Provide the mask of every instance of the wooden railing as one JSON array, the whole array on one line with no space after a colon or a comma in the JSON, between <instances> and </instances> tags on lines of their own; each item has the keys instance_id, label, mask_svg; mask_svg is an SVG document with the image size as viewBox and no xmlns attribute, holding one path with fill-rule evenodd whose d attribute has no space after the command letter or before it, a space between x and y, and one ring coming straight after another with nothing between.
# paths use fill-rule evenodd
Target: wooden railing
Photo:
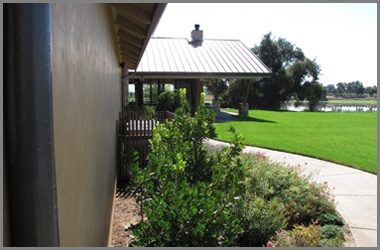
<instances>
[{"instance_id":1,"label":"wooden railing","mask_svg":"<svg viewBox=\"0 0 380 250\"><path fill-rule=\"evenodd\" d=\"M128 181L130 169L129 168L131 159L126 158L126 155L130 155L132 151L137 151L139 156L139 161L140 167L145 167L148 162L148 156L150 149L149 139L151 139L153 135L153 129L158 123L162 123L167 120L171 120L175 117L173 113L166 111L159 111L152 114L140 111L127 111L123 120L120 114L118 125L119 133L119 138L120 162L118 172L118 181L124 182Z\"/></svg>"}]
</instances>

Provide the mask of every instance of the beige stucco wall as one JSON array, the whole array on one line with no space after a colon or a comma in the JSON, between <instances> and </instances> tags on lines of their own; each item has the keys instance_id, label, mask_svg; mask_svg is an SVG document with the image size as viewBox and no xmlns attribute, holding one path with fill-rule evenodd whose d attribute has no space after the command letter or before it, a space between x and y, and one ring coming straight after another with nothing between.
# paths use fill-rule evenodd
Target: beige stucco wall
<instances>
[{"instance_id":1,"label":"beige stucco wall","mask_svg":"<svg viewBox=\"0 0 380 250\"><path fill-rule=\"evenodd\" d=\"M61 246L107 246L110 229L110 224L115 188L116 164L116 121L121 110L121 94L120 71L115 44L114 28L111 22L111 12L108 4L74 4L54 3L52 7L52 58L53 70L52 75L53 89L54 131L59 223L60 239Z\"/></svg>"}]
</instances>

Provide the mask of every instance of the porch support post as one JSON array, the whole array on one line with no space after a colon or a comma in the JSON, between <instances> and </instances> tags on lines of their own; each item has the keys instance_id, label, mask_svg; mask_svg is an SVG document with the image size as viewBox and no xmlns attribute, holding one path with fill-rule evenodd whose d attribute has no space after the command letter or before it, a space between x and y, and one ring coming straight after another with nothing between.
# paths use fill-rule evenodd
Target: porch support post
<instances>
[{"instance_id":1,"label":"porch support post","mask_svg":"<svg viewBox=\"0 0 380 250\"><path fill-rule=\"evenodd\" d=\"M126 77L124 79L124 101L123 105L125 105L121 108L125 109L123 108L129 104L129 79L130 78Z\"/></svg>"},{"instance_id":2,"label":"porch support post","mask_svg":"<svg viewBox=\"0 0 380 250\"><path fill-rule=\"evenodd\" d=\"M162 90L161 85L161 80L159 79L157 80L158 88L158 97L163 91L164 93L164 87L162 92L161 88Z\"/></svg>"},{"instance_id":3,"label":"porch support post","mask_svg":"<svg viewBox=\"0 0 380 250\"><path fill-rule=\"evenodd\" d=\"M214 92L214 96L213 105L216 111L220 111L220 103L218 97L218 79L213 79L212 82L213 80Z\"/></svg>"},{"instance_id":4,"label":"porch support post","mask_svg":"<svg viewBox=\"0 0 380 250\"><path fill-rule=\"evenodd\" d=\"M138 106L143 106L143 80L141 79L140 78L137 82L136 90L137 94L137 102Z\"/></svg>"},{"instance_id":5,"label":"porch support post","mask_svg":"<svg viewBox=\"0 0 380 250\"><path fill-rule=\"evenodd\" d=\"M200 95L202 91L202 83L200 79L195 79L194 83L193 92L193 107L195 111L200 105Z\"/></svg>"},{"instance_id":6,"label":"porch support post","mask_svg":"<svg viewBox=\"0 0 380 250\"><path fill-rule=\"evenodd\" d=\"M212 79L212 83L214 92L214 99L215 101L218 100L218 96L217 92L218 90L217 83L217 79Z\"/></svg>"},{"instance_id":7,"label":"porch support post","mask_svg":"<svg viewBox=\"0 0 380 250\"><path fill-rule=\"evenodd\" d=\"M243 103L244 107L247 103L248 97L250 89L251 84L251 80L249 78L248 80L246 90L245 97Z\"/></svg>"},{"instance_id":8,"label":"porch support post","mask_svg":"<svg viewBox=\"0 0 380 250\"><path fill-rule=\"evenodd\" d=\"M152 101L153 97L152 99L153 95L153 91L152 80L151 78L149 81L149 96L150 102L148 103L152 104L153 100Z\"/></svg>"},{"instance_id":9,"label":"porch support post","mask_svg":"<svg viewBox=\"0 0 380 250\"><path fill-rule=\"evenodd\" d=\"M124 108L128 103L129 98L128 93L128 84L129 80L127 76L128 73L126 68L125 67L125 63L121 63L120 65L121 69L121 92L122 96L121 105L122 119L124 116Z\"/></svg>"},{"instance_id":10,"label":"porch support post","mask_svg":"<svg viewBox=\"0 0 380 250\"><path fill-rule=\"evenodd\" d=\"M239 106L239 115L246 116L248 115L249 105L247 102L250 88L251 84L251 80L249 79L248 79L245 95L244 99L243 100L243 104L242 102Z\"/></svg>"}]
</instances>

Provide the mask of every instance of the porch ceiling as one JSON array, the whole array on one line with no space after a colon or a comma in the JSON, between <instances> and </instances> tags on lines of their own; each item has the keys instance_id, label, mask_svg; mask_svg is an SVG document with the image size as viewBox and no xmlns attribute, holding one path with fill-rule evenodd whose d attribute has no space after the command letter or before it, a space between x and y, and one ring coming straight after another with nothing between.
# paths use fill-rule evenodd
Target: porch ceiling
<instances>
[{"instance_id":1,"label":"porch ceiling","mask_svg":"<svg viewBox=\"0 0 380 250\"><path fill-rule=\"evenodd\" d=\"M148 43L150 38L158 24L161 17L166 7L167 3L110 3L112 12L119 52L120 62L124 62L127 69L137 69L140 61Z\"/></svg>"}]
</instances>

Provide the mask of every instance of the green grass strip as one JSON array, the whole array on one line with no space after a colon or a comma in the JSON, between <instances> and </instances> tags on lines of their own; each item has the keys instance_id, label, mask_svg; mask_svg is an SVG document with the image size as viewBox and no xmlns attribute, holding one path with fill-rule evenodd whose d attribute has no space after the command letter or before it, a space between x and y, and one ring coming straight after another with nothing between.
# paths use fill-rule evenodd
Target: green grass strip
<instances>
[{"instance_id":1,"label":"green grass strip","mask_svg":"<svg viewBox=\"0 0 380 250\"><path fill-rule=\"evenodd\" d=\"M245 137L244 144L259 147L299 154L329 161L352 167L372 173L377 174L377 112L371 112L299 112L277 111L250 110L248 117L243 117L238 121L220 123L215 125L219 140L226 141L231 140L227 131L231 125ZM237 112L238 111L229 108L229 111Z\"/></svg>"}]
</instances>

